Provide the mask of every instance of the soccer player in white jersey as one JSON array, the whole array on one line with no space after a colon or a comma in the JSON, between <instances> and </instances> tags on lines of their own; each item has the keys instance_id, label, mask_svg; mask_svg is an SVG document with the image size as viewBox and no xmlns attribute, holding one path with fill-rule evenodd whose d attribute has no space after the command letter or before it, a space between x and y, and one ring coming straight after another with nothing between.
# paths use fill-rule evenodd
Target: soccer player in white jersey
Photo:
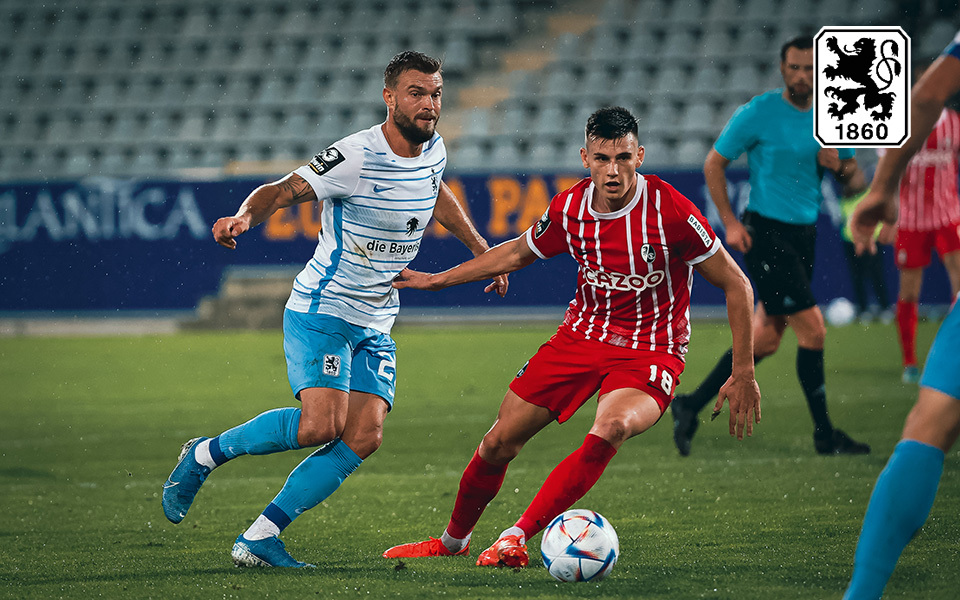
<instances>
[{"instance_id":1,"label":"soccer player in white jersey","mask_svg":"<svg viewBox=\"0 0 960 600\"><path fill-rule=\"evenodd\" d=\"M395 389L395 345L389 334L399 308L398 292L390 283L417 254L425 228L433 215L477 256L489 249L442 178L447 159L442 138L435 130L441 107L442 78L440 61L411 50L394 57L385 70L383 97L388 111L386 122L349 136L328 147L307 164L278 181L258 188L247 197L235 216L218 219L212 235L221 246L236 249L236 237L268 219L278 209L309 201L322 201L322 229L314 256L296 278L284 314L284 347L291 389L302 406L267 411L213 438L199 437L184 443L177 465L163 486L162 504L166 517L175 524L183 520L204 480L215 467L244 454L258 455L321 445L292 471L281 491L247 530L237 538L231 553L237 565L297 567L310 566L291 557L278 537L291 521L329 496L381 444L383 420L393 404ZM504 295L508 285L503 275L486 288Z\"/></svg>"},{"instance_id":2,"label":"soccer player in white jersey","mask_svg":"<svg viewBox=\"0 0 960 600\"><path fill-rule=\"evenodd\" d=\"M760 419L760 393L754 378L752 321L753 295L748 280L716 237L703 215L687 198L656 176L637 174L644 152L639 145L637 120L624 108L601 108L588 119L582 159L591 176L555 196L542 219L521 236L499 245L485 254L442 273L430 275L405 269L395 286L437 290L520 269L540 259L568 253L579 263L577 291L556 334L539 349L512 381L492 428L486 433L462 475L450 522L440 538L392 547L384 553L385 558L467 555L471 533L483 510L499 491L508 465L528 440L554 420L564 423L592 396L599 392L595 421L583 444L554 468L520 519L478 557L477 565L518 568L528 565L526 542L593 487L620 446L629 438L644 432L658 421L669 404L683 368L690 333L689 302L694 269L725 292L733 343L733 372L721 390L715 408L718 412L726 399L730 402L729 431L740 439L752 432L753 418Z\"/></svg>"}]
</instances>

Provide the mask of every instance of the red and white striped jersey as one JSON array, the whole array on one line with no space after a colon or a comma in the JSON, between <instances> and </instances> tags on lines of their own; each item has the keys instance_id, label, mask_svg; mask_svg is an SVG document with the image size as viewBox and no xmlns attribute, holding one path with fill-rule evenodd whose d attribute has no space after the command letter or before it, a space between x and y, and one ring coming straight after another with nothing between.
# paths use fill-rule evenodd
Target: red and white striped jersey
<instances>
[{"instance_id":1,"label":"red and white striped jersey","mask_svg":"<svg viewBox=\"0 0 960 600\"><path fill-rule=\"evenodd\" d=\"M900 184L900 208L898 227L906 230L917 231L930 231L960 223L960 198L958 194L958 158L960 154L960 115L955 111L944 109L934 129L923 146L909 163Z\"/></svg>"},{"instance_id":2,"label":"red and white striped jersey","mask_svg":"<svg viewBox=\"0 0 960 600\"><path fill-rule=\"evenodd\" d=\"M584 337L622 347L664 352L684 358L690 334L689 307L694 265L712 256L720 247L719 241L705 218L692 202L658 177L638 175L637 193L625 207L613 213L596 213L590 204L595 188L589 177L556 195L542 218L525 233L526 241L533 252L543 259L563 253L571 254L579 265L577 293L569 306L562 326Z\"/></svg>"}]
</instances>

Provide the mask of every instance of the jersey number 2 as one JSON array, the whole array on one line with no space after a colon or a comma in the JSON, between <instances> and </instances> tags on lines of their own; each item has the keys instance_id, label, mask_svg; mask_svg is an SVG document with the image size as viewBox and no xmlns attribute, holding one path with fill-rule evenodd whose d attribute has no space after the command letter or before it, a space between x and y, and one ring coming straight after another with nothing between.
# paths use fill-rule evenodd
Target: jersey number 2
<instances>
[{"instance_id":1,"label":"jersey number 2","mask_svg":"<svg viewBox=\"0 0 960 600\"><path fill-rule=\"evenodd\" d=\"M672 392L674 381L673 375L668 370L660 370L660 379L659 384L661 389L669 396ZM657 385L657 371L658 369L656 365L650 365L650 383Z\"/></svg>"}]
</instances>

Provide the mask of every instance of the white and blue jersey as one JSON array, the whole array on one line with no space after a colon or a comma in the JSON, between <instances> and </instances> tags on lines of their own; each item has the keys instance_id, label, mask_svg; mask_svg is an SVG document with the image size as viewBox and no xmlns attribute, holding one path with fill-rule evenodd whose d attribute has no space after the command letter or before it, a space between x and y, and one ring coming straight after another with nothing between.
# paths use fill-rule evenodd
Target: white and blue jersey
<instances>
[{"instance_id":1,"label":"white and blue jersey","mask_svg":"<svg viewBox=\"0 0 960 600\"><path fill-rule=\"evenodd\" d=\"M813 110L799 110L782 97L783 89L779 88L759 95L737 109L724 128L713 148L726 159L733 161L746 151L748 163L750 191L747 209L767 218L796 225L809 225L816 222L822 200L821 183L825 169L818 164L817 155L821 148L813 135ZM843 160L855 157L852 149L839 149L839 158Z\"/></svg>"},{"instance_id":2,"label":"white and blue jersey","mask_svg":"<svg viewBox=\"0 0 960 600\"><path fill-rule=\"evenodd\" d=\"M446 152L442 138L437 133L424 145L421 155L411 158L398 156L389 147L379 124L339 140L294 172L309 183L323 204L321 214L322 229L314 256L296 278L286 308L297 312L332 315L352 324L389 334L400 307L398 292L391 285L393 280L417 255L424 231L433 213L446 161Z\"/></svg>"}]
</instances>

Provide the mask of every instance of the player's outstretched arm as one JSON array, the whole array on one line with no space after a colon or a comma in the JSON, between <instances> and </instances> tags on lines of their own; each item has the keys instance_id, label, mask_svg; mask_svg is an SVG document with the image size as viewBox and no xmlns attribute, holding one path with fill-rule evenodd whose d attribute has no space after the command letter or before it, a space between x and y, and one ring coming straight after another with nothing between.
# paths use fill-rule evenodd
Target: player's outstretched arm
<instances>
[{"instance_id":1,"label":"player's outstretched arm","mask_svg":"<svg viewBox=\"0 0 960 600\"><path fill-rule=\"evenodd\" d=\"M850 220L851 233L858 254L866 251L875 252L874 232L878 221L893 224L897 218L898 192L899 182L910 160L924 144L934 127L947 100L960 90L960 59L950 55L941 55L925 72L913 88L911 98L911 136L902 147L887 150L879 160L870 190L851 215Z\"/></svg>"},{"instance_id":2,"label":"player's outstretched arm","mask_svg":"<svg viewBox=\"0 0 960 600\"><path fill-rule=\"evenodd\" d=\"M477 257L444 272L433 274L404 269L393 283L393 287L398 289L409 288L435 291L456 285L477 281L512 272L529 265L538 258L529 248L523 235L514 239L498 245Z\"/></svg>"},{"instance_id":3,"label":"player's outstretched arm","mask_svg":"<svg viewBox=\"0 0 960 600\"><path fill-rule=\"evenodd\" d=\"M466 211L448 186L442 180L434 212L434 216L443 227L452 233L472 252L475 257L485 253L489 248L487 241L479 233L470 219ZM501 274L495 277L493 282L485 288L485 292L495 291L503 298L507 292L509 283L507 275Z\"/></svg>"},{"instance_id":4,"label":"player's outstretched arm","mask_svg":"<svg viewBox=\"0 0 960 600\"><path fill-rule=\"evenodd\" d=\"M282 179L256 188L244 201L234 216L219 218L213 227L212 233L218 244L231 249L236 249L236 237L266 220L278 210L292 205L317 199L313 188L299 175L292 173Z\"/></svg>"},{"instance_id":5,"label":"player's outstretched arm","mask_svg":"<svg viewBox=\"0 0 960 600\"><path fill-rule=\"evenodd\" d=\"M731 376L721 388L713 415L719 414L724 402L728 400L730 409L729 424L730 435L742 440L744 435L752 435L754 420L759 423L761 418L760 393L754 374L753 345L753 295L750 282L726 250L721 247L714 255L694 267L707 281L725 292L728 317L733 340L733 363Z\"/></svg>"}]
</instances>

